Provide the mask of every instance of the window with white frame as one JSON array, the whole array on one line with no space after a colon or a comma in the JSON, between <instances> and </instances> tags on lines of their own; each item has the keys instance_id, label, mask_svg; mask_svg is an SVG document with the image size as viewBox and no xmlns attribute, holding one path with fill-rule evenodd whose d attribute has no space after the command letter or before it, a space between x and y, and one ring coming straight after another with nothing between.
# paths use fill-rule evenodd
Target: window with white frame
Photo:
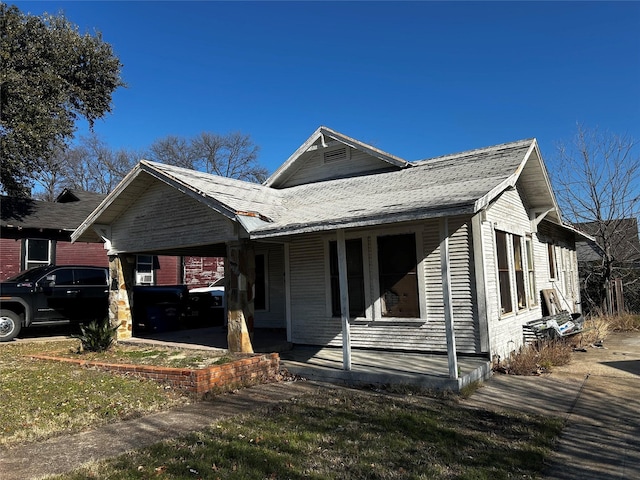
<instances>
[{"instance_id":1,"label":"window with white frame","mask_svg":"<svg viewBox=\"0 0 640 480\"><path fill-rule=\"evenodd\" d=\"M510 313L513 311L512 302L511 287L509 263L508 252L507 233L497 230L495 231L496 242L497 264L498 270L498 277L500 292L500 306L502 315Z\"/></svg>"},{"instance_id":2,"label":"window with white frame","mask_svg":"<svg viewBox=\"0 0 640 480\"><path fill-rule=\"evenodd\" d=\"M548 243L547 246L548 255L549 271L549 275L550 279L557 279L557 269L556 256L555 247L553 243Z\"/></svg>"},{"instance_id":3,"label":"window with white frame","mask_svg":"<svg viewBox=\"0 0 640 480\"><path fill-rule=\"evenodd\" d=\"M515 305L518 311L525 309L529 306L537 304L536 295L535 273L533 259L533 244L530 236L525 237L497 230L495 232L498 277L501 315L512 313Z\"/></svg>"},{"instance_id":4,"label":"window with white frame","mask_svg":"<svg viewBox=\"0 0 640 480\"><path fill-rule=\"evenodd\" d=\"M136 255L136 285L154 285L154 255Z\"/></svg>"},{"instance_id":5,"label":"window with white frame","mask_svg":"<svg viewBox=\"0 0 640 480\"><path fill-rule=\"evenodd\" d=\"M45 266L51 264L52 246L52 241L45 239L35 239L29 238L25 240L25 256L24 263L25 269L28 269L41 266Z\"/></svg>"},{"instance_id":6,"label":"window with white frame","mask_svg":"<svg viewBox=\"0 0 640 480\"><path fill-rule=\"evenodd\" d=\"M513 261L515 282L516 290L515 288L517 305L519 310L525 309L527 307L527 303L525 289L525 270L522 251L522 237L516 235L512 235L513 255Z\"/></svg>"},{"instance_id":7,"label":"window with white frame","mask_svg":"<svg viewBox=\"0 0 640 480\"><path fill-rule=\"evenodd\" d=\"M349 317L366 317L373 315L389 318L420 318L420 301L417 270L418 272L416 233L378 236L373 248L377 248L377 255L373 259L362 250L369 244L361 238L347 239L345 242L347 270L347 283L349 299ZM341 307L337 247L337 242L329 241L329 266L331 313L334 317L341 315ZM379 299L368 299L366 293L370 284L373 291L379 292ZM379 304L378 314L373 313L375 304Z\"/></svg>"},{"instance_id":8,"label":"window with white frame","mask_svg":"<svg viewBox=\"0 0 640 480\"><path fill-rule=\"evenodd\" d=\"M533 246L533 242L531 236L527 236L525 241L526 249L527 268L528 274L528 287L529 305L538 305L538 296L536 287L535 272L534 261Z\"/></svg>"}]
</instances>

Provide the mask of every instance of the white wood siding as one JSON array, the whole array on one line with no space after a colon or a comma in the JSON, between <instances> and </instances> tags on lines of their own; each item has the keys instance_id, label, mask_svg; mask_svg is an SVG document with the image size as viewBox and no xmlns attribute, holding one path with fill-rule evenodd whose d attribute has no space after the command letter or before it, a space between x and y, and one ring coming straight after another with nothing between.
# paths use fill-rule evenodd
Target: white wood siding
<instances>
[{"instance_id":1,"label":"white wood siding","mask_svg":"<svg viewBox=\"0 0 640 480\"><path fill-rule=\"evenodd\" d=\"M339 318L327 318L326 311L326 303L324 242L321 236L307 236L291 241L289 249L291 302L291 339L292 343L322 345L341 345L340 335L341 331L341 323Z\"/></svg>"},{"instance_id":2,"label":"white wood siding","mask_svg":"<svg viewBox=\"0 0 640 480\"><path fill-rule=\"evenodd\" d=\"M446 352L446 343L439 246L439 230L438 219L406 227L415 232L424 260L422 269L418 269L423 277L425 303L421 317L416 319L395 319L381 318L373 313L376 309L368 308L367 318L352 319L350 327L352 347L379 348ZM319 235L293 240L290 244L291 284L292 298L292 342L306 344L340 346L342 341L340 318L332 318L328 310L327 265L325 253L326 238ZM450 248L454 319L457 348L460 353L480 353L475 303L474 274L471 240L471 223L469 217L450 220ZM372 303L376 298L378 282L373 247L378 235L394 233L386 231L364 230L353 234L363 238L365 257L369 260L370 282L369 289Z\"/></svg>"},{"instance_id":3,"label":"white wood siding","mask_svg":"<svg viewBox=\"0 0 640 480\"><path fill-rule=\"evenodd\" d=\"M544 243L544 260L545 269L544 274L541 280L542 288L555 288L558 293L564 308L572 312L581 311L580 304L579 280L577 268L577 258L575 248L575 239L573 235L560 228L552 223L543 221L540 225L538 231L538 235ZM549 264L547 246L549 242L553 243L556 257L556 267L557 269L556 278L552 279L549 274Z\"/></svg>"},{"instance_id":4,"label":"white wood siding","mask_svg":"<svg viewBox=\"0 0 640 480\"><path fill-rule=\"evenodd\" d=\"M487 279L488 319L488 328L491 356L499 355L503 360L523 345L522 324L542 317L541 296L542 289L555 288L561 296L567 298L566 306L568 310L573 311L579 295L575 251L575 246L572 242L572 235L565 230L548 222L542 221L535 232L529 217L528 202L520 188L504 192L487 210L485 216L486 221L482 225L482 232L484 241L485 273ZM526 309L518 310L514 295L515 278L511 278L514 312L500 316L500 294L496 261L495 230L500 230L526 239L527 234L531 235L533 251L536 288L538 294L536 304L529 302ZM558 279L550 279L547 245L550 241L554 243L558 260ZM510 247L509 262L513 265L513 253ZM525 272L525 288L528 289L528 277ZM526 250L523 249L523 260L526 265Z\"/></svg>"},{"instance_id":5,"label":"white wood siding","mask_svg":"<svg viewBox=\"0 0 640 480\"><path fill-rule=\"evenodd\" d=\"M526 239L527 234L531 234L531 223L529 217L527 201L521 189L517 188L505 192L486 210L485 239L485 257L487 264L485 270L488 281L488 323L490 352L492 356L498 355L503 359L508 357L511 351L516 351L523 343L523 334L522 325L527 322L542 317L539 302L535 305L528 304L526 308L518 310L515 294L516 283L513 271L513 254L512 243L509 242L509 261L511 276L511 287L513 312L500 316L500 292L497 269L495 239L495 231L499 230L512 235L512 239ZM534 257L542 246L538 244L535 234L532 238L534 250ZM537 282L540 272L540 265L536 264L535 269ZM523 248L523 261L526 262L526 252ZM527 280L525 274L525 290ZM538 283L537 290L541 289Z\"/></svg>"},{"instance_id":6,"label":"white wood siding","mask_svg":"<svg viewBox=\"0 0 640 480\"><path fill-rule=\"evenodd\" d=\"M234 227L230 221L209 208L159 181L154 181L150 186L124 214L112 224L112 252L133 252L150 251L166 248L172 248L219 243L234 240Z\"/></svg>"},{"instance_id":7,"label":"white wood siding","mask_svg":"<svg viewBox=\"0 0 640 480\"><path fill-rule=\"evenodd\" d=\"M367 154L361 151L345 147L350 150L348 159L342 160L338 160L327 163L324 162L324 152L334 150L331 147L326 149L319 149L309 156L295 172L293 172L279 188L284 188L304 184L313 183L319 181L390 168L390 164Z\"/></svg>"}]
</instances>

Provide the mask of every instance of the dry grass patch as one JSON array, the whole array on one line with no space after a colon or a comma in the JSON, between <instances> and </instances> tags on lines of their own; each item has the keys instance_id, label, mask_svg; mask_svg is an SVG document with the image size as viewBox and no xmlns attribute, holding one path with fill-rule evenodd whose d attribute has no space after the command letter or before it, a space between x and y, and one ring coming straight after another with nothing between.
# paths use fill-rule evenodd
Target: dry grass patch
<instances>
[{"instance_id":1,"label":"dry grass patch","mask_svg":"<svg viewBox=\"0 0 640 480\"><path fill-rule=\"evenodd\" d=\"M3 374L0 389L2 404L0 411L0 445L4 446L26 441L31 442L66 433L75 432L119 420L137 417L186 403L190 400L181 392L155 382L131 376L115 375L93 369L84 368L71 364L30 359L29 354L53 354L77 348L78 340L64 340L44 342L6 343L0 344L0 370Z\"/></svg>"},{"instance_id":2,"label":"dry grass patch","mask_svg":"<svg viewBox=\"0 0 640 480\"><path fill-rule=\"evenodd\" d=\"M546 340L539 340L534 343L524 345L516 352L512 353L506 365L501 368L507 373L518 375L536 375L547 372L551 372L553 366L559 366L568 364L571 360L571 355L574 347L571 343L561 339L548 339Z\"/></svg>"},{"instance_id":3,"label":"dry grass patch","mask_svg":"<svg viewBox=\"0 0 640 480\"><path fill-rule=\"evenodd\" d=\"M135 345L118 343L105 352L80 351L77 347L59 351L57 356L74 359L117 364L127 364L157 366L179 368L199 369L226 363L235 359L232 355L219 351L213 350L181 349L168 347Z\"/></svg>"}]
</instances>

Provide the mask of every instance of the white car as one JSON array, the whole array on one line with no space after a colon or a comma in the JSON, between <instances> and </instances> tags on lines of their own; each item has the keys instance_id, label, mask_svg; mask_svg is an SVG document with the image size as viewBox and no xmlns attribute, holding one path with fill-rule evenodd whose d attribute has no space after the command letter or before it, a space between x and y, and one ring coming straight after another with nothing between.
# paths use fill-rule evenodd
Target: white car
<instances>
[{"instance_id":1,"label":"white car","mask_svg":"<svg viewBox=\"0 0 640 480\"><path fill-rule=\"evenodd\" d=\"M202 326L220 326L226 324L226 320L225 309L226 305L225 300L225 290L224 286L217 286L213 283L206 287L200 287L189 290L189 318Z\"/></svg>"}]
</instances>

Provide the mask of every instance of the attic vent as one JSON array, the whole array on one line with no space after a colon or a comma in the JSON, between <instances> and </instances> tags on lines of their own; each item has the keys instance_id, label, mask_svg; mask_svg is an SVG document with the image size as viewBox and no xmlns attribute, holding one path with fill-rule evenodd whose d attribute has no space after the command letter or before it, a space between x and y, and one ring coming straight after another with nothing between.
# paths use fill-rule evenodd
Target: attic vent
<instances>
[{"instance_id":1,"label":"attic vent","mask_svg":"<svg viewBox=\"0 0 640 480\"><path fill-rule=\"evenodd\" d=\"M324 152L324 163L330 163L339 161L348 160L349 158L349 150L346 146L344 147Z\"/></svg>"}]
</instances>

